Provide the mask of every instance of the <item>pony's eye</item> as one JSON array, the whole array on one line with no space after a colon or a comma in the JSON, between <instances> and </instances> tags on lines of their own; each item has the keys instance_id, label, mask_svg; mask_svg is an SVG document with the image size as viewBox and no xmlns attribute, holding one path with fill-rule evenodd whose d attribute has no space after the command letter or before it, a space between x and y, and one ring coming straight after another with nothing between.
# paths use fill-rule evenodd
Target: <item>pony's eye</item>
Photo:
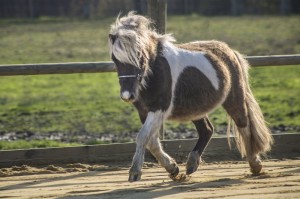
<instances>
[{"instance_id":1,"label":"pony's eye","mask_svg":"<svg viewBox=\"0 0 300 199\"><path fill-rule=\"evenodd\" d=\"M113 45L114 43L117 38L117 36L112 34L109 34L109 37L112 42Z\"/></svg>"},{"instance_id":2,"label":"pony's eye","mask_svg":"<svg viewBox=\"0 0 300 199\"><path fill-rule=\"evenodd\" d=\"M141 81L142 77L142 75L140 74L137 75L137 80L140 81Z\"/></svg>"}]
</instances>

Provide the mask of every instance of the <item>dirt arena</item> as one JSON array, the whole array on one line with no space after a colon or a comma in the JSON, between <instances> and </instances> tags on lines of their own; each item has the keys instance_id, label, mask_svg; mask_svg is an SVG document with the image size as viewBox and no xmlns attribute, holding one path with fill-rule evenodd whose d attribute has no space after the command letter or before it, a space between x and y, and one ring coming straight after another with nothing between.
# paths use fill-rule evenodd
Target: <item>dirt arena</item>
<instances>
[{"instance_id":1,"label":"dirt arena","mask_svg":"<svg viewBox=\"0 0 300 199\"><path fill-rule=\"evenodd\" d=\"M172 181L162 167L153 163L145 163L143 170L142 180L134 183L127 182L128 168L129 164L117 165L98 165L76 164L63 165L57 166L51 165L39 168L26 166L6 168L0 169L0 198L82 198L86 199L95 198L105 198L109 199L116 198L204 198L287 198L300 198L300 159L292 160L272 160L264 161L264 169L262 174L258 176L251 176L247 163L240 161L222 162L204 163L198 171L192 175L180 181ZM180 169L184 172L184 165L180 165Z\"/></svg>"}]
</instances>

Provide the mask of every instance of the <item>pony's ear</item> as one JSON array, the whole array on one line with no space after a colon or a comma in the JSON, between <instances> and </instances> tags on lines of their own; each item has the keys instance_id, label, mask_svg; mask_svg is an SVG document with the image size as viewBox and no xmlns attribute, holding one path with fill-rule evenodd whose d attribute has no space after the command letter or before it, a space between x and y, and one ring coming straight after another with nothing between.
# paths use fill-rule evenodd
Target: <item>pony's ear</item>
<instances>
[{"instance_id":1,"label":"pony's ear","mask_svg":"<svg viewBox=\"0 0 300 199\"><path fill-rule=\"evenodd\" d=\"M117 36L113 34L109 34L109 37L112 43L113 45L115 41L117 37Z\"/></svg>"},{"instance_id":2,"label":"pony's ear","mask_svg":"<svg viewBox=\"0 0 300 199\"><path fill-rule=\"evenodd\" d=\"M148 29L149 26L152 22L152 20L143 16L138 16L137 14L137 18L136 23L138 27L138 28L143 29Z\"/></svg>"},{"instance_id":3,"label":"pony's ear","mask_svg":"<svg viewBox=\"0 0 300 199\"><path fill-rule=\"evenodd\" d=\"M135 28L137 29L144 30L148 29L149 25L152 23L151 19L145 17L140 15L137 15L136 12L132 11L128 13L128 15L123 17L116 21L118 21L119 22L126 27L126 26L130 28L129 29Z\"/></svg>"}]
</instances>

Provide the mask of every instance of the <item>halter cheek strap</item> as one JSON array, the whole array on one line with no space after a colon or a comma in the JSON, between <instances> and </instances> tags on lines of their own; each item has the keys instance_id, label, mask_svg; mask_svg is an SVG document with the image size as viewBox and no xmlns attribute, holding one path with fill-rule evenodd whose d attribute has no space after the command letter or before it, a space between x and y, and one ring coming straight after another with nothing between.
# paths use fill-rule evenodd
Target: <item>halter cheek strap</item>
<instances>
[{"instance_id":1,"label":"halter cheek strap","mask_svg":"<svg viewBox=\"0 0 300 199\"><path fill-rule=\"evenodd\" d=\"M119 79L126 78L138 78L136 79L141 80L142 76L143 75L137 74L139 75L123 75L118 77Z\"/></svg>"},{"instance_id":2,"label":"halter cheek strap","mask_svg":"<svg viewBox=\"0 0 300 199\"><path fill-rule=\"evenodd\" d=\"M134 78L132 77L136 78L138 76L136 75L125 75L117 77L120 79L123 78Z\"/></svg>"}]
</instances>

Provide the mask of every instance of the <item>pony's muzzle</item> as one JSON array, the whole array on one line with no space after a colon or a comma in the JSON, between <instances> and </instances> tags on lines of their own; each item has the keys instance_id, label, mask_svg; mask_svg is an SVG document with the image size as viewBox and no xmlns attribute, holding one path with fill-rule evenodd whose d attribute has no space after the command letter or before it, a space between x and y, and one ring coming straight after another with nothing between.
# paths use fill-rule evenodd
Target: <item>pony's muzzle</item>
<instances>
[{"instance_id":1,"label":"pony's muzzle","mask_svg":"<svg viewBox=\"0 0 300 199\"><path fill-rule=\"evenodd\" d=\"M128 91L122 91L120 96L123 101L128 102L134 102L135 101L135 97L134 93L132 93Z\"/></svg>"}]
</instances>

